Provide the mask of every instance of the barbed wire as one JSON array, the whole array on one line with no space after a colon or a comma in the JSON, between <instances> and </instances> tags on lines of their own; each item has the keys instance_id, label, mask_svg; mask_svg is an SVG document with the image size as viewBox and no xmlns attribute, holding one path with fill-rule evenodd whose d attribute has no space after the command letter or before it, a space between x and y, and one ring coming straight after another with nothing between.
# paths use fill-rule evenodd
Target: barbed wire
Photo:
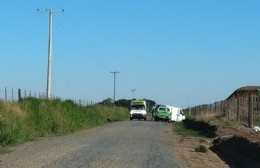
<instances>
[{"instance_id":1,"label":"barbed wire","mask_svg":"<svg viewBox=\"0 0 260 168\"><path fill-rule=\"evenodd\" d=\"M47 98L45 92L34 91L30 90L13 88L4 87L0 87L0 100L10 101L13 102L17 102L19 99L24 98L30 98L45 99ZM59 99L63 101L67 100L71 100L75 103L84 106L96 104L97 103L91 100L76 99L60 97L60 96L51 95L51 99Z\"/></svg>"}]
</instances>

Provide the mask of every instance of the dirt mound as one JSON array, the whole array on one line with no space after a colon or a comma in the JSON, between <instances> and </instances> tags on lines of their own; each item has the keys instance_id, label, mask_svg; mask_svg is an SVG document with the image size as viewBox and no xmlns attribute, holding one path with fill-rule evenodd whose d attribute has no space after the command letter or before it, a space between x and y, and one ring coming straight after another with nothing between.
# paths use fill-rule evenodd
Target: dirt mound
<instances>
[{"instance_id":1,"label":"dirt mound","mask_svg":"<svg viewBox=\"0 0 260 168\"><path fill-rule=\"evenodd\" d=\"M236 168L234 167L245 168L249 167L252 168L260 168L260 133L255 132L251 129L242 124L230 121L229 120L214 116L202 116L204 117L191 121L188 120L184 121L184 126L190 129L197 130L205 136L209 138L205 144L210 150L206 153L199 153L194 150L197 146L201 144L201 139L193 137L187 138L182 138L178 141L180 155L186 160L189 166L193 168L197 167L204 168L212 168L227 167Z\"/></svg>"},{"instance_id":2,"label":"dirt mound","mask_svg":"<svg viewBox=\"0 0 260 168\"><path fill-rule=\"evenodd\" d=\"M260 168L260 134L252 131L251 129L242 124L237 123L228 121L223 119L211 120L209 124L216 125L217 129L218 138L214 140L210 149L214 152L224 161L231 167L239 167L244 168L248 167L255 168Z\"/></svg>"},{"instance_id":3,"label":"dirt mound","mask_svg":"<svg viewBox=\"0 0 260 168\"><path fill-rule=\"evenodd\" d=\"M259 168L260 164L260 144L251 142L247 138L240 136L233 136L233 137L226 139L221 139L219 138L213 141L213 145L210 149L214 152L224 161L231 167L239 167L244 168L248 167L255 168Z\"/></svg>"}]
</instances>

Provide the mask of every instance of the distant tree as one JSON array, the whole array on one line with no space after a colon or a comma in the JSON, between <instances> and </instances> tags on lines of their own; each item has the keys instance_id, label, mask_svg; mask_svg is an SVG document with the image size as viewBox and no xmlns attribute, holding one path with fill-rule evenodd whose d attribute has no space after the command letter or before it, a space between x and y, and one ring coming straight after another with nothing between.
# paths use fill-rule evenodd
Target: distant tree
<instances>
[{"instance_id":1,"label":"distant tree","mask_svg":"<svg viewBox=\"0 0 260 168\"><path fill-rule=\"evenodd\" d=\"M124 107L129 109L131 104L131 100L123 99L118 100L116 102L116 106Z\"/></svg>"},{"instance_id":2,"label":"distant tree","mask_svg":"<svg viewBox=\"0 0 260 168\"><path fill-rule=\"evenodd\" d=\"M124 107L130 109L131 103L132 100L136 100L137 99L120 99L115 102L115 103L117 107ZM155 106L156 102L152 100L146 99L142 99L146 101L148 111L151 111L152 107ZM108 98L98 103L99 104L105 105L108 106L113 106L113 100L110 98Z\"/></svg>"},{"instance_id":3,"label":"distant tree","mask_svg":"<svg viewBox=\"0 0 260 168\"><path fill-rule=\"evenodd\" d=\"M108 98L104 100L103 101L98 103L99 104L101 104L107 106L113 106L113 100L110 98Z\"/></svg>"},{"instance_id":4,"label":"distant tree","mask_svg":"<svg viewBox=\"0 0 260 168\"><path fill-rule=\"evenodd\" d=\"M137 99L121 99L116 101L116 106L124 107L130 109L131 103L132 100L136 100ZM148 111L151 111L153 106L155 106L156 102L152 100L146 99L142 99L146 101Z\"/></svg>"}]
</instances>

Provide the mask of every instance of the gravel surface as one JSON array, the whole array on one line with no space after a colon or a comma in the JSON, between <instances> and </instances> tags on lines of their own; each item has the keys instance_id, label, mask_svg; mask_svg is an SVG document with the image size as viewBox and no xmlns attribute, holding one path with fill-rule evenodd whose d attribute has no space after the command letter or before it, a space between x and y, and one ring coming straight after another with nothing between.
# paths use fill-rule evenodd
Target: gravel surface
<instances>
[{"instance_id":1,"label":"gravel surface","mask_svg":"<svg viewBox=\"0 0 260 168\"><path fill-rule=\"evenodd\" d=\"M0 155L0 167L13 168L39 168L63 168L82 167L105 168L109 167L122 168L147 167L151 168L156 167L161 167L165 168L170 167L186 167L176 153L172 141L174 135L170 133L171 124L159 122L141 121L123 121L109 124L90 129L65 136L59 137L54 137L27 143L14 149L13 152L2 155Z\"/></svg>"}]
</instances>

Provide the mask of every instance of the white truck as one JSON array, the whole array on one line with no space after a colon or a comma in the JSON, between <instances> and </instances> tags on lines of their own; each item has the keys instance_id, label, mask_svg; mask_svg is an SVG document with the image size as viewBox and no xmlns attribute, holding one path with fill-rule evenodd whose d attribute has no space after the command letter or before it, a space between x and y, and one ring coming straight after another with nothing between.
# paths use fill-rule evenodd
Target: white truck
<instances>
[{"instance_id":1,"label":"white truck","mask_svg":"<svg viewBox=\"0 0 260 168\"><path fill-rule=\"evenodd\" d=\"M147 112L146 101L144 100L134 100L131 102L130 113L130 120L137 119L142 119L146 120Z\"/></svg>"},{"instance_id":2,"label":"white truck","mask_svg":"<svg viewBox=\"0 0 260 168\"><path fill-rule=\"evenodd\" d=\"M185 120L185 116L183 110L180 108L167 105L168 109L169 108L171 112L171 121L176 122L180 122L184 120Z\"/></svg>"}]
</instances>

